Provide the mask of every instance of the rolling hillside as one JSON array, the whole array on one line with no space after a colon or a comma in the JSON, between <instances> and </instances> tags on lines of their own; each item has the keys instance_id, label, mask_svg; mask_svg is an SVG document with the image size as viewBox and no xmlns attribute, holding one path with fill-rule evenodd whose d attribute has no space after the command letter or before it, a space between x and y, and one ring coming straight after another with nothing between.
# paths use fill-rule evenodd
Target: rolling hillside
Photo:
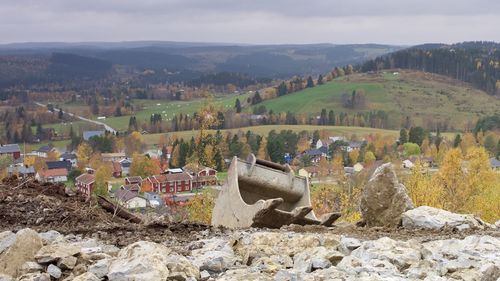
<instances>
[{"instance_id":1,"label":"rolling hillside","mask_svg":"<svg viewBox=\"0 0 500 281\"><path fill-rule=\"evenodd\" d=\"M389 114L391 128L399 128L406 116L410 116L413 124L420 125L426 125L430 123L445 122L449 124L449 130L461 130L473 123L480 117L500 112L500 99L486 94L486 93L460 81L443 76L414 71L402 71L398 72L385 72L369 74L357 74L337 79L329 83L286 95L273 99L265 101L257 106L263 105L269 110L276 112L289 112L310 114L314 116L318 115L322 109L333 110L337 113L343 112L350 113L365 111L383 110ZM345 93L350 93L354 90L363 90L368 100L368 106L362 110L356 109L350 109L343 107L341 96Z\"/></svg>"}]
</instances>

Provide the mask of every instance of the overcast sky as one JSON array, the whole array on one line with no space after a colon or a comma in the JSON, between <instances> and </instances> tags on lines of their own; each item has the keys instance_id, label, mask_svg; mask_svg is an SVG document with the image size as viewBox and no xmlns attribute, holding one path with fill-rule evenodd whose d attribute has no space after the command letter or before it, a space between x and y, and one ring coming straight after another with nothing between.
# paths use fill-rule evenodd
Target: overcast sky
<instances>
[{"instance_id":1,"label":"overcast sky","mask_svg":"<svg viewBox=\"0 0 500 281\"><path fill-rule=\"evenodd\" d=\"M65 41L69 42L154 40L244 43L363 43L417 44L431 42L447 43L476 40L500 41L500 1L496 0L315 0L308 1L301 0L0 0L0 43Z\"/></svg>"}]
</instances>

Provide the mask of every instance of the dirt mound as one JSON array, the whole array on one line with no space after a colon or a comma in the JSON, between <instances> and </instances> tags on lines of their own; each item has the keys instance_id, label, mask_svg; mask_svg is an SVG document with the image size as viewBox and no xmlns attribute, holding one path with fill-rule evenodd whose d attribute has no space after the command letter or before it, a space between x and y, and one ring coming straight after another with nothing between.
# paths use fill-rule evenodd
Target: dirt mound
<instances>
[{"instance_id":1,"label":"dirt mound","mask_svg":"<svg viewBox=\"0 0 500 281\"><path fill-rule=\"evenodd\" d=\"M76 229L103 226L115 223L122 224L126 222L106 212L93 202L87 202L82 198L78 196L67 196L65 192L65 187L63 184L41 183L36 181L22 182L15 177L10 177L3 180L0 186L0 229L4 229L15 230L27 227L33 228L38 230L61 229L67 228Z\"/></svg>"}]
</instances>

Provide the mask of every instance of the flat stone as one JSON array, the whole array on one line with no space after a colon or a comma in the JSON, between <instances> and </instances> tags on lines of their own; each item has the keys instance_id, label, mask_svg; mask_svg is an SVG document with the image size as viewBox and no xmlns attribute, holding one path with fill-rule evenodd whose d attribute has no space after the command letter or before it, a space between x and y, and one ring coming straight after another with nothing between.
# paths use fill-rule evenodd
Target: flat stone
<instances>
[{"instance_id":1,"label":"flat stone","mask_svg":"<svg viewBox=\"0 0 500 281\"><path fill-rule=\"evenodd\" d=\"M98 281L102 280L93 274L93 273L88 272L86 273L85 273L75 277L73 280L74 281Z\"/></svg>"},{"instance_id":2,"label":"flat stone","mask_svg":"<svg viewBox=\"0 0 500 281\"><path fill-rule=\"evenodd\" d=\"M61 258L57 264L57 266L64 270L72 270L75 266L77 262L78 259L76 257L72 256L69 256Z\"/></svg>"},{"instance_id":3,"label":"flat stone","mask_svg":"<svg viewBox=\"0 0 500 281\"><path fill-rule=\"evenodd\" d=\"M58 267L52 264L50 264L47 268L47 273L51 276L57 279L61 277L62 273L62 270Z\"/></svg>"},{"instance_id":4,"label":"flat stone","mask_svg":"<svg viewBox=\"0 0 500 281\"><path fill-rule=\"evenodd\" d=\"M74 256L80 253L81 248L75 244L65 243L56 243L58 244L53 244L42 247L37 253L35 257L38 263L43 263L41 264L56 262L65 257Z\"/></svg>"}]
</instances>

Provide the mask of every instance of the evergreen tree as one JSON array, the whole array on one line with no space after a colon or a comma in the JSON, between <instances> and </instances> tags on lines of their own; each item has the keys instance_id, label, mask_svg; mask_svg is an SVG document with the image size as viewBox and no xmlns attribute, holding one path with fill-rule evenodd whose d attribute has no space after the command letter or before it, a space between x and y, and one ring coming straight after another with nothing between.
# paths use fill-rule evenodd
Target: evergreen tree
<instances>
[{"instance_id":1,"label":"evergreen tree","mask_svg":"<svg viewBox=\"0 0 500 281\"><path fill-rule=\"evenodd\" d=\"M405 130L404 128L400 130L399 144L402 145L408 142L408 134L406 130L406 128Z\"/></svg>"},{"instance_id":2,"label":"evergreen tree","mask_svg":"<svg viewBox=\"0 0 500 281\"><path fill-rule=\"evenodd\" d=\"M320 85L324 84L323 78L324 77L320 74L318 78L317 84Z\"/></svg>"},{"instance_id":3,"label":"evergreen tree","mask_svg":"<svg viewBox=\"0 0 500 281\"><path fill-rule=\"evenodd\" d=\"M277 88L277 95L280 96L286 95L288 93L288 89L285 83L286 82L281 82Z\"/></svg>"},{"instance_id":4,"label":"evergreen tree","mask_svg":"<svg viewBox=\"0 0 500 281\"><path fill-rule=\"evenodd\" d=\"M330 110L328 114L328 124L331 125L336 125L335 114L333 110Z\"/></svg>"},{"instance_id":5,"label":"evergreen tree","mask_svg":"<svg viewBox=\"0 0 500 281\"><path fill-rule=\"evenodd\" d=\"M306 88L310 88L314 87L314 82L311 76L309 76L307 80Z\"/></svg>"},{"instance_id":6,"label":"evergreen tree","mask_svg":"<svg viewBox=\"0 0 500 281\"><path fill-rule=\"evenodd\" d=\"M237 98L235 102L235 107L236 113L241 113L242 109L241 104L239 98Z\"/></svg>"},{"instance_id":7,"label":"evergreen tree","mask_svg":"<svg viewBox=\"0 0 500 281\"><path fill-rule=\"evenodd\" d=\"M453 147L456 148L459 146L462 141L460 133L459 135L458 133L455 137L453 144Z\"/></svg>"}]
</instances>

